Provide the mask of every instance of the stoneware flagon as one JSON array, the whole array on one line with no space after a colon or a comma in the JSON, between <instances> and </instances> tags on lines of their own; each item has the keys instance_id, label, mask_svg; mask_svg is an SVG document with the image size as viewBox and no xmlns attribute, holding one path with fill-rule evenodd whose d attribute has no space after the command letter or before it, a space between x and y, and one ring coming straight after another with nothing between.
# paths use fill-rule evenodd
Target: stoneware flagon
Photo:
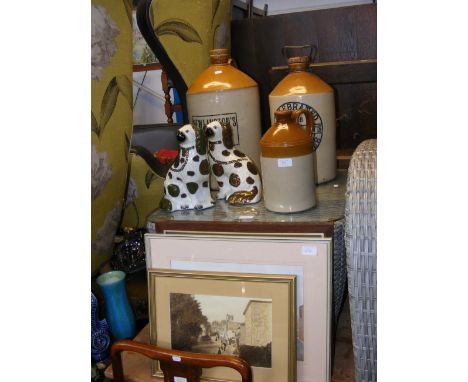
<instances>
[{"instance_id":1,"label":"stoneware flagon","mask_svg":"<svg viewBox=\"0 0 468 382\"><path fill-rule=\"evenodd\" d=\"M276 111L274 115L276 121L269 130L265 133L260 142L261 148L262 176L264 191L264 203L266 208L274 212L290 213L306 210L316 205L315 192L313 148L312 114L307 109L300 109L293 112L290 110ZM299 118L304 114L306 123L306 130L299 125Z\"/></svg>"},{"instance_id":2,"label":"stoneware flagon","mask_svg":"<svg viewBox=\"0 0 468 382\"><path fill-rule=\"evenodd\" d=\"M312 113L314 121L313 134L314 165L316 170L315 175L315 183L322 183L334 179L336 175L336 132L335 105L333 88L326 83L316 75L307 71L309 66L310 56L297 56L288 58L289 74L278 83L269 96L269 100L271 121L274 121L274 111L305 109ZM306 120L301 117L299 122L304 128Z\"/></svg>"},{"instance_id":3,"label":"stoneware flagon","mask_svg":"<svg viewBox=\"0 0 468 382\"><path fill-rule=\"evenodd\" d=\"M228 124L222 124L218 121L213 121L206 126L206 133L208 140L208 152L212 173L216 179L219 187L217 195L217 199L226 199L229 204L234 205L243 205L256 203L262 199L262 187L261 178L256 164L246 155L234 147L232 136L232 127Z\"/></svg>"},{"instance_id":4,"label":"stoneware flagon","mask_svg":"<svg viewBox=\"0 0 468 382\"><path fill-rule=\"evenodd\" d=\"M96 281L100 288L104 296L105 304L106 319L108 323L110 331L115 340L133 338L135 334L135 318L127 297L125 286L125 273L121 271L111 271L102 274L97 277Z\"/></svg>"},{"instance_id":5,"label":"stoneware flagon","mask_svg":"<svg viewBox=\"0 0 468 382\"><path fill-rule=\"evenodd\" d=\"M182 127L178 130L177 138L180 143L179 153L167 174L164 183L164 196L160 203L160 207L166 211L171 211L193 209L201 210L214 206L215 203L210 194L210 169L209 162L207 158L207 143L204 129L187 124Z\"/></svg>"},{"instance_id":6,"label":"stoneware flagon","mask_svg":"<svg viewBox=\"0 0 468 382\"><path fill-rule=\"evenodd\" d=\"M227 49L215 49L210 51L211 65L201 73L191 85L187 92L187 105L190 122L195 126L204 128L209 123L216 120L224 124L229 123L233 132L233 145L250 157L258 164L259 160L259 142L261 135L260 102L258 85L254 80L231 64L231 59Z\"/></svg>"}]
</instances>

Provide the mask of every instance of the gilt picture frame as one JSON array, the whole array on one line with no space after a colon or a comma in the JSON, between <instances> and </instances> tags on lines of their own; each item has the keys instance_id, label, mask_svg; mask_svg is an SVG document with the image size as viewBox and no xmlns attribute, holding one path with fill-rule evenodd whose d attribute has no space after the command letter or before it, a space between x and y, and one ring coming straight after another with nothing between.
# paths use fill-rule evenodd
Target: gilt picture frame
<instances>
[{"instance_id":1,"label":"gilt picture frame","mask_svg":"<svg viewBox=\"0 0 468 382\"><path fill-rule=\"evenodd\" d=\"M201 353L237 355L247 360L252 367L253 378L258 382L292 382L296 380L295 328L295 288L296 277L292 275L241 274L220 272L182 271L163 269L148 269L148 286L150 325L150 342L158 346ZM238 373L233 370L225 368L204 369L202 379L212 381L236 381L240 379ZM153 364L153 376L163 376L156 360Z\"/></svg>"},{"instance_id":2,"label":"gilt picture frame","mask_svg":"<svg viewBox=\"0 0 468 382\"><path fill-rule=\"evenodd\" d=\"M147 266L169 269L267 274L294 274L297 278L296 304L297 318L297 382L331 381L331 335L332 313L332 239L310 235L273 235L232 233L222 233L191 232L190 234L175 233L167 234L146 234L145 238Z\"/></svg>"}]
</instances>

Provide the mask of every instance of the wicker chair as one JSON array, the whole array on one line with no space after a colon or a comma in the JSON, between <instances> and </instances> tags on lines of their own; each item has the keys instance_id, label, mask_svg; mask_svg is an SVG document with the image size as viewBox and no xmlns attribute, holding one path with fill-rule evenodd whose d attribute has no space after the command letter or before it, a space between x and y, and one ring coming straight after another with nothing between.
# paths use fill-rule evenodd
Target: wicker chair
<instances>
[{"instance_id":1,"label":"wicker chair","mask_svg":"<svg viewBox=\"0 0 468 382\"><path fill-rule=\"evenodd\" d=\"M376 262L377 258L376 217L376 204L377 192L376 181L377 143L374 138L361 143L354 152L349 167L347 185L345 215L345 239L347 263L348 285L356 381L377 381L377 284Z\"/></svg>"}]
</instances>

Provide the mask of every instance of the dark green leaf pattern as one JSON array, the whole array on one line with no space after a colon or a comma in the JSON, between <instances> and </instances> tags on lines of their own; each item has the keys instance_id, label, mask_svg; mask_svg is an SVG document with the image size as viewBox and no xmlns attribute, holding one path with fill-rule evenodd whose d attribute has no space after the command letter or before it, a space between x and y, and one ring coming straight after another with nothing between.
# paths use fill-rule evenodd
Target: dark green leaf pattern
<instances>
[{"instance_id":1,"label":"dark green leaf pattern","mask_svg":"<svg viewBox=\"0 0 468 382\"><path fill-rule=\"evenodd\" d=\"M98 137L100 136L100 132L98 123L95 116L94 115L94 114L91 110L91 126L92 132L94 132Z\"/></svg>"},{"instance_id":2,"label":"dark green leaf pattern","mask_svg":"<svg viewBox=\"0 0 468 382\"><path fill-rule=\"evenodd\" d=\"M130 140L126 132L125 134L125 149L124 147L125 153L125 157L126 161L128 161L128 157L130 149Z\"/></svg>"},{"instance_id":3,"label":"dark green leaf pattern","mask_svg":"<svg viewBox=\"0 0 468 382\"><path fill-rule=\"evenodd\" d=\"M197 31L188 23L182 20L174 19L169 19L164 21L155 28L155 32L158 37L163 35L172 34L177 36L183 40L187 42L194 42L202 44L202 40Z\"/></svg>"},{"instance_id":4,"label":"dark green leaf pattern","mask_svg":"<svg viewBox=\"0 0 468 382\"><path fill-rule=\"evenodd\" d=\"M130 0L123 0L124 5L127 15L129 19L130 25L132 25L132 1Z\"/></svg>"},{"instance_id":5,"label":"dark green leaf pattern","mask_svg":"<svg viewBox=\"0 0 468 382\"><path fill-rule=\"evenodd\" d=\"M212 25L214 20L214 19L218 9L221 1L219 0L213 0L212 5L213 10L212 19Z\"/></svg>"},{"instance_id":6,"label":"dark green leaf pattern","mask_svg":"<svg viewBox=\"0 0 468 382\"><path fill-rule=\"evenodd\" d=\"M138 228L140 219L138 209L135 203L136 202L132 202L131 204L133 207L135 211L137 223L136 224L136 228L137 226Z\"/></svg>"},{"instance_id":7,"label":"dark green leaf pattern","mask_svg":"<svg viewBox=\"0 0 468 382\"><path fill-rule=\"evenodd\" d=\"M119 87L118 89L116 77L114 77L109 83L106 90L101 104L100 121L99 129L101 135L103 131L114 111L116 104L119 92Z\"/></svg>"},{"instance_id":8,"label":"dark green leaf pattern","mask_svg":"<svg viewBox=\"0 0 468 382\"><path fill-rule=\"evenodd\" d=\"M132 84L128 77L124 75L120 75L116 77L116 79L117 85L120 92L126 99L131 109L132 109L133 105L132 106L133 100L133 89Z\"/></svg>"},{"instance_id":9,"label":"dark green leaf pattern","mask_svg":"<svg viewBox=\"0 0 468 382\"><path fill-rule=\"evenodd\" d=\"M154 0L153 2L151 2L149 14L150 24L154 29L154 12L153 7L154 9L154 4L156 3Z\"/></svg>"},{"instance_id":10,"label":"dark green leaf pattern","mask_svg":"<svg viewBox=\"0 0 468 382\"><path fill-rule=\"evenodd\" d=\"M145 184L148 189L153 181L157 178L155 174L150 170L148 170L145 176Z\"/></svg>"}]
</instances>

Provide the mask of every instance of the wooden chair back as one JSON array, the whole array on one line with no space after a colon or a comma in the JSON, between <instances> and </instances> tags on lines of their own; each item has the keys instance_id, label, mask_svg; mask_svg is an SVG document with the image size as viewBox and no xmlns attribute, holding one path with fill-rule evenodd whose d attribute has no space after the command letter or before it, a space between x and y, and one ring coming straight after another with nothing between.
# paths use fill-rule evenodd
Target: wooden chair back
<instances>
[{"instance_id":1,"label":"wooden chair back","mask_svg":"<svg viewBox=\"0 0 468 382\"><path fill-rule=\"evenodd\" d=\"M111 350L111 357L114 379L115 382L124 382L124 377L121 353L124 351L131 351L141 354L154 360L158 360L163 373L165 382L174 382L174 377L179 377L186 378L188 382L199 382L201 377L203 368L222 367L226 367L234 369L238 371L242 378L242 382L252 382L251 367L247 362L240 358L233 356L195 353L162 348L152 345L130 340L121 340L113 343Z\"/></svg>"}]
</instances>

